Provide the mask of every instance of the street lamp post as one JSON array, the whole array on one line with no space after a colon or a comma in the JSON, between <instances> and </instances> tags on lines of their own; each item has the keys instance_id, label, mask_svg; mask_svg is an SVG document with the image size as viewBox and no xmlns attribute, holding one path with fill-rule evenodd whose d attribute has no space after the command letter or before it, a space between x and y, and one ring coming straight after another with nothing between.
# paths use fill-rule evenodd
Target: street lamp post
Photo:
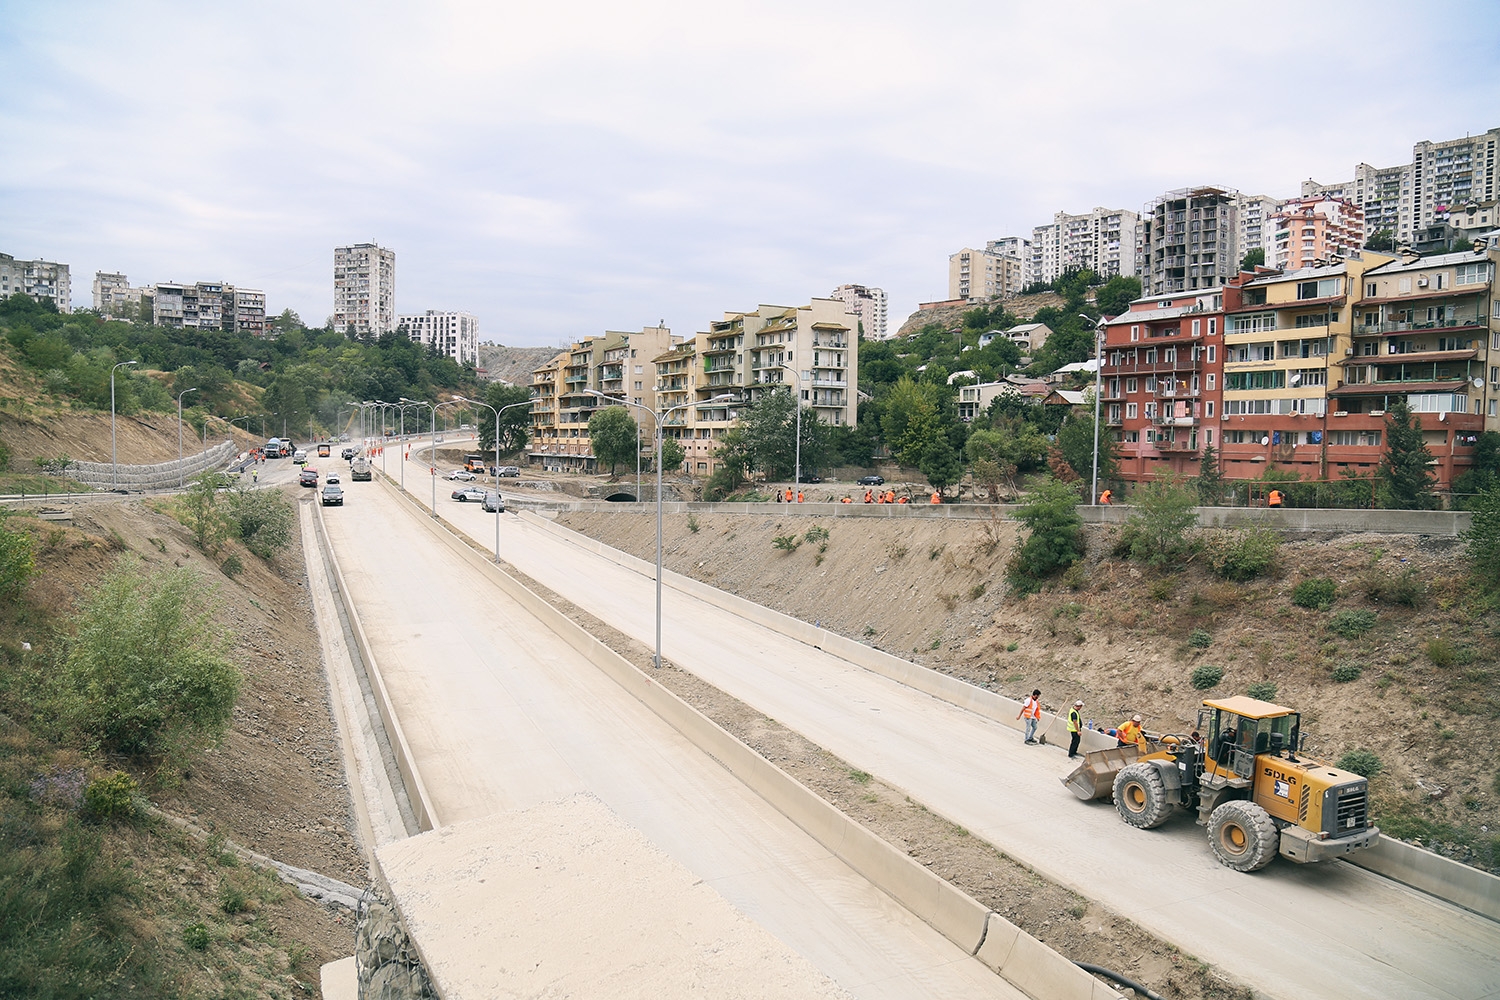
<instances>
[{"instance_id":1,"label":"street lamp post","mask_svg":"<svg viewBox=\"0 0 1500 1000\"><path fill-rule=\"evenodd\" d=\"M431 454L430 479L432 484L431 515L435 520L439 517L436 507L436 467L435 463L437 439L436 430L436 407L431 402L411 400L402 396L401 400L404 404L420 406L426 405L429 409L431 421L430 425L432 441L431 446ZM403 459L403 471L405 463Z\"/></svg>"},{"instance_id":2,"label":"street lamp post","mask_svg":"<svg viewBox=\"0 0 1500 1000\"><path fill-rule=\"evenodd\" d=\"M500 452L500 414L506 410L520 406L530 406L530 400L520 401L497 408L485 402L458 396L457 399L469 404L483 406L491 409L494 413L494 448L495 460L493 464L493 473L497 496L501 496L500 489L498 467L498 460ZM495 561L498 566L500 562L500 511L496 511L495 528Z\"/></svg>"},{"instance_id":3,"label":"street lamp post","mask_svg":"<svg viewBox=\"0 0 1500 1000\"><path fill-rule=\"evenodd\" d=\"M193 391L199 391L197 387L184 390L177 395L179 434L179 489L183 488L184 480L182 463L183 459L183 436L182 432L183 424L183 396Z\"/></svg>"},{"instance_id":4,"label":"street lamp post","mask_svg":"<svg viewBox=\"0 0 1500 1000\"><path fill-rule=\"evenodd\" d=\"M1098 505L1099 500L1098 479L1100 422L1100 411L1102 391L1102 372L1104 348L1102 337L1103 332L1096 321L1082 313L1078 314L1094 328L1095 337L1096 378L1093 435L1093 448L1091 494L1091 504Z\"/></svg>"},{"instance_id":5,"label":"street lamp post","mask_svg":"<svg viewBox=\"0 0 1500 1000\"><path fill-rule=\"evenodd\" d=\"M799 493L801 489L800 474L800 388L802 377L801 372L783 363L781 368L792 373L795 379L794 402L794 408L796 416L796 427L794 479L795 487Z\"/></svg>"},{"instance_id":6,"label":"street lamp post","mask_svg":"<svg viewBox=\"0 0 1500 1000\"><path fill-rule=\"evenodd\" d=\"M115 411L115 371L120 367L136 365L137 361L125 361L112 366L110 379L111 389L111 439L112 489L118 490L118 472L116 452Z\"/></svg>"},{"instance_id":7,"label":"street lamp post","mask_svg":"<svg viewBox=\"0 0 1500 1000\"><path fill-rule=\"evenodd\" d=\"M660 668L662 664L662 603L663 551L662 448L665 419L674 411L684 409L695 404L685 403L666 409L658 415L643 405L621 398L610 397L597 390L588 389L585 393L617 404L635 407L655 416L655 458L657 470L656 499L656 640L653 667ZM701 402L709 403L727 401L734 398L732 394L722 394Z\"/></svg>"}]
</instances>

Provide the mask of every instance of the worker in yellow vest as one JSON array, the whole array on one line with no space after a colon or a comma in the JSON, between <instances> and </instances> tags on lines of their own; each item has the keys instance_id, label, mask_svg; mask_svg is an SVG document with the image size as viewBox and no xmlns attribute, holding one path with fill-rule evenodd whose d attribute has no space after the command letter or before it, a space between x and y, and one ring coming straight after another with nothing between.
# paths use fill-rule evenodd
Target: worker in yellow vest
<instances>
[{"instance_id":1,"label":"worker in yellow vest","mask_svg":"<svg viewBox=\"0 0 1500 1000\"><path fill-rule=\"evenodd\" d=\"M1128 721L1122 724L1117 730L1117 740L1119 748L1135 744L1145 749L1147 745L1147 741L1143 728L1141 715L1137 714Z\"/></svg>"},{"instance_id":2,"label":"worker in yellow vest","mask_svg":"<svg viewBox=\"0 0 1500 1000\"><path fill-rule=\"evenodd\" d=\"M1068 714L1068 731L1070 735L1070 741L1068 757L1073 758L1077 757L1081 739L1082 723L1080 711L1084 704L1083 700L1076 700Z\"/></svg>"},{"instance_id":3,"label":"worker in yellow vest","mask_svg":"<svg viewBox=\"0 0 1500 1000\"><path fill-rule=\"evenodd\" d=\"M1036 732L1040 717L1040 689L1035 689L1030 696L1024 700L1020 712L1016 718L1025 720L1025 744L1037 744Z\"/></svg>"}]
</instances>

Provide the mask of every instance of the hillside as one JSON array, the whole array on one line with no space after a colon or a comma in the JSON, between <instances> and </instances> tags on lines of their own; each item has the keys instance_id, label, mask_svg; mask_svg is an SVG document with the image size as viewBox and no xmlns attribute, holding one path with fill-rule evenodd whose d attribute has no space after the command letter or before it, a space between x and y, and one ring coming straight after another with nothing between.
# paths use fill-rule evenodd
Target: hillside
<instances>
[{"instance_id":1,"label":"hillside","mask_svg":"<svg viewBox=\"0 0 1500 1000\"><path fill-rule=\"evenodd\" d=\"M1002 305L1024 323L1040 309L1045 307L1062 308L1066 305L1065 299L1056 293L1048 291L1035 294L983 301L973 300L954 305L915 311L904 321L896 333L896 337L908 337L930 324L938 324L949 330L956 330L962 327L964 314L980 305L991 306L997 304Z\"/></svg>"},{"instance_id":2,"label":"hillside","mask_svg":"<svg viewBox=\"0 0 1500 1000\"><path fill-rule=\"evenodd\" d=\"M489 344L481 344L478 349L479 357L479 366L487 371L489 378L501 380L513 385L530 386L532 372L546 362L550 360L564 349L555 347L511 347Z\"/></svg>"},{"instance_id":3,"label":"hillside","mask_svg":"<svg viewBox=\"0 0 1500 1000\"><path fill-rule=\"evenodd\" d=\"M1456 540L1384 535L1291 536L1283 543L1274 574L1242 585L1220 581L1196 560L1160 573L1108 556L1116 528L1093 529L1080 589L1057 588L1018 601L1007 594L1002 573L1017 536L1016 523L869 519L829 521L827 543L803 543L789 553L772 544L778 536L803 536L817 519L782 516L771 506L764 515L674 516L665 524L664 557L668 568L921 664L1015 697L1040 686L1048 710L1060 710L1078 696L1098 726L1113 726L1139 711L1152 731L1191 730L1202 696L1243 694L1251 683L1274 683L1276 700L1302 710L1310 752L1335 760L1349 750L1372 750L1384 766L1371 788L1382 828L1488 868L1500 860L1500 810L1500 691L1494 686L1500 624L1493 609L1463 591L1461 548ZM569 513L560 522L645 559L654 558L654 518L619 514ZM1338 600L1329 612L1296 607L1289 598L1296 583L1310 576L1331 577L1338 585ZM1386 589L1409 570L1422 589L1416 608L1371 599L1366 591ZM1361 637L1343 638L1328 629L1332 616L1343 610L1373 610L1376 625ZM1195 690L1190 676L1203 663L1224 668L1223 680L1206 692ZM1333 680L1334 669L1359 675L1345 684Z\"/></svg>"}]
</instances>

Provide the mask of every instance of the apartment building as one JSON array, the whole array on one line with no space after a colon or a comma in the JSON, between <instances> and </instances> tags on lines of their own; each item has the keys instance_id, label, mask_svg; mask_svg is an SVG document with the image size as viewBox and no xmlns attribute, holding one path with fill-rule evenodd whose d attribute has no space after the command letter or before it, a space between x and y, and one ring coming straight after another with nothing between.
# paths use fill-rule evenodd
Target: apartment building
<instances>
[{"instance_id":1,"label":"apartment building","mask_svg":"<svg viewBox=\"0 0 1500 1000\"><path fill-rule=\"evenodd\" d=\"M599 392L616 399L625 399L658 413L653 359L677 343L667 327L646 327L639 333L611 331L575 342L568 350L532 372L530 463L550 470L590 472L596 467L586 425L595 410L611 404L590 393ZM641 425L643 441L654 440L655 427L645 415L632 407L631 414Z\"/></svg>"},{"instance_id":2,"label":"apartment building","mask_svg":"<svg viewBox=\"0 0 1500 1000\"><path fill-rule=\"evenodd\" d=\"M1035 281L1032 263L1032 241L1026 238L1017 236L1010 236L995 240L987 241L985 248L989 253L1014 259L1021 264L1020 282L1023 289Z\"/></svg>"},{"instance_id":3,"label":"apartment building","mask_svg":"<svg viewBox=\"0 0 1500 1000\"><path fill-rule=\"evenodd\" d=\"M889 336L887 309L888 295L883 289L858 285L845 284L835 289L829 297L844 302L857 317L860 330L865 340L886 340Z\"/></svg>"},{"instance_id":4,"label":"apartment building","mask_svg":"<svg viewBox=\"0 0 1500 1000\"><path fill-rule=\"evenodd\" d=\"M396 329L395 294L395 252L372 243L362 243L335 248L333 273L334 285L334 329L345 334L363 337L377 337Z\"/></svg>"},{"instance_id":5,"label":"apartment building","mask_svg":"<svg viewBox=\"0 0 1500 1000\"><path fill-rule=\"evenodd\" d=\"M1137 213L1126 210L1097 207L1089 213L1074 215L1061 211L1055 212L1053 224L1033 228L1031 262L1032 266L1027 283L1038 282L1050 283L1069 270L1089 269L1106 278L1117 276L1134 276L1137 272L1136 251L1141 235L1141 218Z\"/></svg>"},{"instance_id":6,"label":"apartment building","mask_svg":"<svg viewBox=\"0 0 1500 1000\"><path fill-rule=\"evenodd\" d=\"M1238 192L1228 188L1207 186L1171 190L1148 202L1143 213L1136 273L1147 296L1156 297L1219 287L1238 272L1240 257L1238 253Z\"/></svg>"},{"instance_id":7,"label":"apartment building","mask_svg":"<svg viewBox=\"0 0 1500 1000\"><path fill-rule=\"evenodd\" d=\"M1312 266L1319 261L1328 261L1358 254L1366 241L1366 228L1362 209L1350 199L1319 196L1287 200L1271 219L1273 230L1273 252L1266 256L1266 264L1284 270L1296 270Z\"/></svg>"},{"instance_id":8,"label":"apartment building","mask_svg":"<svg viewBox=\"0 0 1500 1000\"><path fill-rule=\"evenodd\" d=\"M408 338L445 354L460 364L478 364L477 349L479 326L477 317L467 312L428 310L424 313L398 316L397 329L404 330Z\"/></svg>"},{"instance_id":9,"label":"apartment building","mask_svg":"<svg viewBox=\"0 0 1500 1000\"><path fill-rule=\"evenodd\" d=\"M1104 350L1100 373L1102 417L1117 445L1121 476L1137 483L1168 473L1183 477L1196 475L1205 447L1220 447L1218 425L1221 415L1224 362L1224 294L1220 289L1143 298L1104 326Z\"/></svg>"},{"instance_id":10,"label":"apartment building","mask_svg":"<svg viewBox=\"0 0 1500 1000\"><path fill-rule=\"evenodd\" d=\"M72 312L70 265L40 260L19 260L8 254L0 253L0 299L18 293L23 293L38 301L50 301L61 314Z\"/></svg>"},{"instance_id":11,"label":"apartment building","mask_svg":"<svg viewBox=\"0 0 1500 1000\"><path fill-rule=\"evenodd\" d=\"M154 325L167 328L185 329L210 329L264 336L266 329L264 291L242 288L223 282L205 282L183 283L169 281L133 290L142 302L149 302Z\"/></svg>"},{"instance_id":12,"label":"apartment building","mask_svg":"<svg viewBox=\"0 0 1500 1000\"><path fill-rule=\"evenodd\" d=\"M136 317L139 313L142 294L142 289L130 287L126 274L97 271L92 284L92 308L102 315Z\"/></svg>"},{"instance_id":13,"label":"apartment building","mask_svg":"<svg viewBox=\"0 0 1500 1000\"><path fill-rule=\"evenodd\" d=\"M1238 199L1237 223L1236 260L1241 262L1246 255L1257 249L1263 250L1265 264L1272 265L1275 258L1275 247L1273 218L1282 207L1284 201L1264 195L1242 195Z\"/></svg>"},{"instance_id":14,"label":"apartment building","mask_svg":"<svg viewBox=\"0 0 1500 1000\"><path fill-rule=\"evenodd\" d=\"M1012 296L1018 294L1023 286L1022 279L1024 271L1021 261L985 251L965 248L949 256L949 299L968 299L985 300L999 296Z\"/></svg>"},{"instance_id":15,"label":"apartment building","mask_svg":"<svg viewBox=\"0 0 1500 1000\"><path fill-rule=\"evenodd\" d=\"M1493 203L1500 195L1497 185L1496 153L1500 140L1500 128L1494 128L1480 135L1437 142L1424 141L1414 144L1412 166L1413 229L1426 227L1445 220L1449 212L1470 203Z\"/></svg>"}]
</instances>

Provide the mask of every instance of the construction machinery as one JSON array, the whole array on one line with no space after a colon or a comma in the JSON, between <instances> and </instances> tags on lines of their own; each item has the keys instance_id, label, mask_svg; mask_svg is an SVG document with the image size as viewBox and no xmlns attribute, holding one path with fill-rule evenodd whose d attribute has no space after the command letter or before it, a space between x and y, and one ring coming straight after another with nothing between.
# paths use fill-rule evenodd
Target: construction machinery
<instances>
[{"instance_id":1,"label":"construction machinery","mask_svg":"<svg viewBox=\"0 0 1500 1000\"><path fill-rule=\"evenodd\" d=\"M1088 752L1083 763L1061 781L1085 802L1112 794L1118 814L1129 825L1146 830L1162 825L1179 809L1196 811L1196 821L1207 829L1210 846L1220 863L1245 873L1262 869L1279 854L1299 863L1326 861L1372 846L1379 838L1379 829L1368 824L1368 779L1297 753L1301 749L1300 712L1246 696L1203 701L1194 735L1165 735L1137 744Z\"/></svg>"}]
</instances>

